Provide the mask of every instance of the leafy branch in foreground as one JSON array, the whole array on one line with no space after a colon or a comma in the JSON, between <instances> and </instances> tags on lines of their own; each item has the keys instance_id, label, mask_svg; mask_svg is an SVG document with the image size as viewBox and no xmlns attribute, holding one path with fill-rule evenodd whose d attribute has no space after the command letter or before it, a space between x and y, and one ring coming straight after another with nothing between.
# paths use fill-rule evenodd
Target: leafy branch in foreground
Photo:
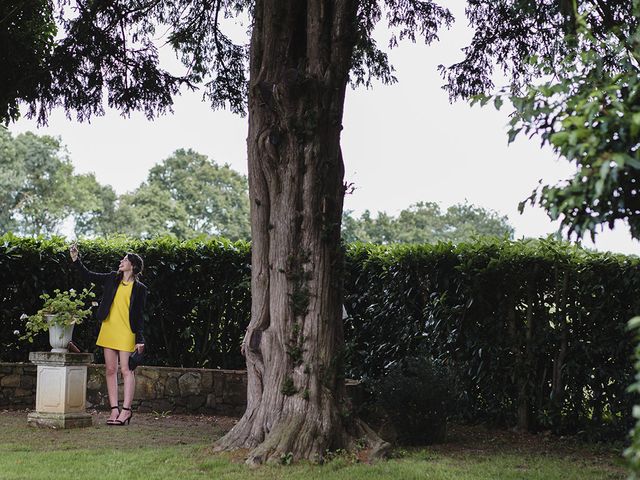
<instances>
[{"instance_id":1,"label":"leafy branch in foreground","mask_svg":"<svg viewBox=\"0 0 640 480\"><path fill-rule=\"evenodd\" d=\"M604 39L597 39L578 16L579 28L573 41L583 47L566 55L562 62L554 64L544 57L530 57L529 62L552 80L531 86L521 95L511 95L505 87L495 97L479 96L474 100L484 105L492 99L496 108L501 108L505 99L509 99L514 108L508 133L510 143L520 134L540 137L543 145L550 145L555 153L573 163L576 168L574 176L554 185L540 185L519 206L521 212L529 204L540 204L552 220L558 219L569 234L581 239L586 233L595 238L598 226L606 225L612 229L617 220L627 221L633 238L640 238L640 102L640 72L638 60L640 56L640 33L637 29L627 42L614 28Z\"/></svg>"}]
</instances>

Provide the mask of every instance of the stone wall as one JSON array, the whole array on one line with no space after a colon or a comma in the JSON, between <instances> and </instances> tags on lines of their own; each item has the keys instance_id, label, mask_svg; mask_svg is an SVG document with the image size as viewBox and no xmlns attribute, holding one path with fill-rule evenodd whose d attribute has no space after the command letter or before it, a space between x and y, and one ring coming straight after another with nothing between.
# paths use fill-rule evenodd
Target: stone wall
<instances>
[{"instance_id":1,"label":"stone wall","mask_svg":"<svg viewBox=\"0 0 640 480\"><path fill-rule=\"evenodd\" d=\"M184 413L206 413L222 415L242 415L246 406L246 371L241 371L140 366L136 370L136 389L134 397L134 408L140 411ZM37 367L30 363L0 363L0 407L34 408L35 402ZM106 387L104 365L90 365L88 369L87 396L87 408L107 409L109 405ZM122 402L122 383L119 375L120 402Z\"/></svg>"},{"instance_id":2,"label":"stone wall","mask_svg":"<svg viewBox=\"0 0 640 480\"><path fill-rule=\"evenodd\" d=\"M0 363L0 408L9 406L23 408L33 408L35 405L35 399L37 367L30 363Z\"/></svg>"}]
</instances>

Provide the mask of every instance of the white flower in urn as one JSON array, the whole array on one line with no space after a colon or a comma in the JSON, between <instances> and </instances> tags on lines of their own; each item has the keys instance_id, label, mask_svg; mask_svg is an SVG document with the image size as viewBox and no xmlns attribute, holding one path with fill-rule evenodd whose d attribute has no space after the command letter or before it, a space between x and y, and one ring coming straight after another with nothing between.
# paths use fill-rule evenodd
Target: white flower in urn
<instances>
[{"instance_id":1,"label":"white flower in urn","mask_svg":"<svg viewBox=\"0 0 640 480\"><path fill-rule=\"evenodd\" d=\"M24 313L18 318L23 322L28 320L29 318L29 316L25 313ZM14 330L14 335L20 335L20 331L18 330Z\"/></svg>"},{"instance_id":2,"label":"white flower in urn","mask_svg":"<svg viewBox=\"0 0 640 480\"><path fill-rule=\"evenodd\" d=\"M99 305L98 302L94 301L90 304L94 307L97 307Z\"/></svg>"}]
</instances>

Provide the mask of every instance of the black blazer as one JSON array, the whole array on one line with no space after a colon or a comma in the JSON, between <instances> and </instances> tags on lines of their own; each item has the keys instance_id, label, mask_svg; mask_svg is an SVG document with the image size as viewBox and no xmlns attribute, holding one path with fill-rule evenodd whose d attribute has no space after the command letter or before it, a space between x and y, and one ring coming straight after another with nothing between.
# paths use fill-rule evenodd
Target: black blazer
<instances>
[{"instance_id":1,"label":"black blazer","mask_svg":"<svg viewBox=\"0 0 640 480\"><path fill-rule=\"evenodd\" d=\"M117 276L118 272L114 271L107 273L98 273L88 270L82 263L79 257L74 263L85 281L94 283L103 286L103 296L96 313L96 318L100 321L105 320L109 313L118 285ZM143 332L144 324L144 311L147 295L147 287L136 279L132 288L129 316L131 330L135 335L135 340L136 344L141 344L145 343Z\"/></svg>"}]
</instances>

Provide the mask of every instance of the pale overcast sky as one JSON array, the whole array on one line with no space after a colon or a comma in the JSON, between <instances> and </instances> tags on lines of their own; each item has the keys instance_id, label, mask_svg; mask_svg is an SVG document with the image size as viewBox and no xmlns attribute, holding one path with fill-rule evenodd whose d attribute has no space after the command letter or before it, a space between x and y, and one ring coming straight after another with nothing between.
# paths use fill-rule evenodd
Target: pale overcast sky
<instances>
[{"instance_id":1,"label":"pale overcast sky","mask_svg":"<svg viewBox=\"0 0 640 480\"><path fill-rule=\"evenodd\" d=\"M570 175L572 168L566 161L556 160L550 149L540 149L539 140L522 138L508 147L506 129L509 109L505 107L499 113L491 107L471 107L462 102L450 104L446 92L440 88L443 82L436 69L439 64L448 65L462 59L460 49L468 43L471 33L463 13L464 0L447 1L457 20L452 28L441 32L440 41L429 46L405 43L389 53L399 82L392 86L377 85L372 89L349 90L346 99L342 144L346 170L346 181L354 183L355 191L345 199L345 208L359 214L367 209L373 212L382 211L394 214L418 201L436 201L444 208L465 200L508 216L518 238L543 236L557 230L541 209L528 207L522 216L517 211L518 203L529 195L541 179L546 182L555 182ZM61 137L78 173L94 172L101 183L112 185L118 194L133 190L146 178L149 169L179 148L191 148L246 174L246 119L221 111L212 111L208 104L201 102L201 93L185 93L175 100L174 113L149 122L141 113L125 119L112 110L84 125L67 119L62 111L52 113L48 127L37 129L34 121L24 119L8 127L14 134L28 130ZM640 244L630 238L627 227L621 224L613 231L605 231L598 236L595 248L640 255ZM384 44L385 32L379 31L380 45Z\"/></svg>"}]
</instances>

